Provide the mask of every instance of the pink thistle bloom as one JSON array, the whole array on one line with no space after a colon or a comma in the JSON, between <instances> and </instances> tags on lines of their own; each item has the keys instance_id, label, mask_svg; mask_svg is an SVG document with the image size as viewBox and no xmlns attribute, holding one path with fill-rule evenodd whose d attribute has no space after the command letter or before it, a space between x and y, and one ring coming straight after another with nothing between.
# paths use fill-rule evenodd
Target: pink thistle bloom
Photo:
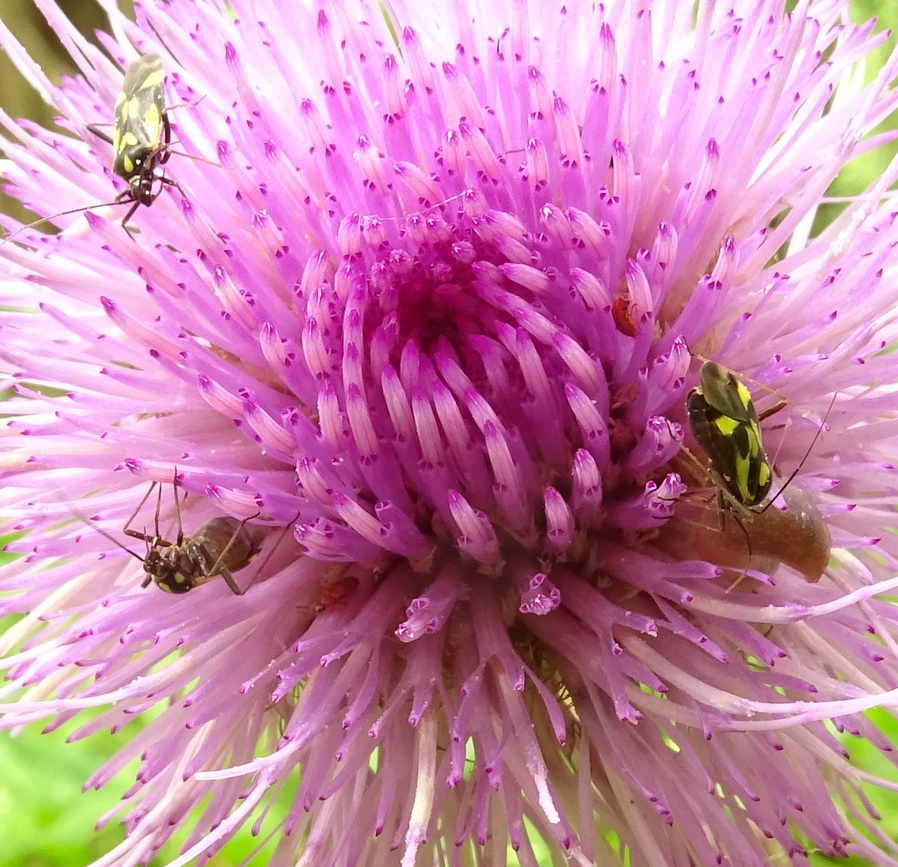
<instances>
[{"instance_id":1,"label":"pink thistle bloom","mask_svg":"<svg viewBox=\"0 0 898 867\"><path fill-rule=\"evenodd\" d=\"M4 403L2 511L17 559L2 568L0 610L27 615L3 637L7 678L0 701L7 728L104 707L76 736L122 727L146 709L165 708L87 783L99 787L135 757L142 765L122 811L128 839L98 865L144 865L183 823L196 823L177 866L213 853L244 823L280 839L272 865L505 864L509 844L522 865L537 864L541 845L576 864L719 865L805 864L810 851L898 864L898 848L875 827L861 784L885 784L854 768L834 730L865 736L888 757L890 747L860 712L898 702L896 498L898 354L882 352L898 339L898 228L889 194L896 166L816 235L811 225L833 179L848 162L885 142L871 132L897 107L895 58L867 85L860 66L879 40L836 0L810 0L786 16L782 2L689 3L455 3L436 13L415 3L327 3L311 12L281 0L158 3L128 21L106 0L112 28L99 49L83 40L50 0L38 4L82 71L57 90L5 29L1 45L60 114L60 132L3 118L6 187L41 216L113 200L126 184L112 173L113 149L89 126L109 121L128 66L145 53L161 57L168 122L149 136L166 179L121 229L128 203L59 216L0 245L2 372L13 395ZM714 493L746 468L701 450L685 408L706 357L737 373L761 414L782 395L788 404L759 427L764 439L748 456L776 477L761 504ZM166 589L192 589L189 598L152 588L152 558L173 551L178 520L195 548ZM289 777L300 780L285 821L272 828L265 813ZM736 418L736 434L716 433L725 449L756 428ZM226 546L235 589L218 579Z\"/></svg>"}]
</instances>

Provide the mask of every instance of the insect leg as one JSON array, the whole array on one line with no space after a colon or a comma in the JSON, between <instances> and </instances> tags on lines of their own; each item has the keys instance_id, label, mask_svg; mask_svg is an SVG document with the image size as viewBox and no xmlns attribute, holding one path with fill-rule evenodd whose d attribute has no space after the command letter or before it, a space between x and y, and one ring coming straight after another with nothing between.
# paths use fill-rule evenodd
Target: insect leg
<instances>
[{"instance_id":1,"label":"insect leg","mask_svg":"<svg viewBox=\"0 0 898 867\"><path fill-rule=\"evenodd\" d=\"M718 514L718 531L723 532L725 528L725 521L727 505L721 485L715 484Z\"/></svg>"},{"instance_id":2,"label":"insect leg","mask_svg":"<svg viewBox=\"0 0 898 867\"><path fill-rule=\"evenodd\" d=\"M229 588L236 596L243 596L246 590L240 588L227 566L221 565L217 574L222 577Z\"/></svg>"},{"instance_id":3,"label":"insect leg","mask_svg":"<svg viewBox=\"0 0 898 867\"><path fill-rule=\"evenodd\" d=\"M121 226L133 241L134 240L134 236L127 226L127 222L133 215L142 202L138 199L133 199L133 203L132 205L123 218L121 222ZM124 192L126 194L130 194L130 188Z\"/></svg>"},{"instance_id":4,"label":"insect leg","mask_svg":"<svg viewBox=\"0 0 898 867\"><path fill-rule=\"evenodd\" d=\"M243 595L249 587L241 590L237 584L229 568L224 563L224 559L234 544L239 535L249 521L259 516L261 512L256 512L255 514L241 520L228 542L219 554L215 562L205 573L209 577L219 575L223 578L228 586L235 595Z\"/></svg>"},{"instance_id":5,"label":"insect leg","mask_svg":"<svg viewBox=\"0 0 898 867\"><path fill-rule=\"evenodd\" d=\"M181 193L181 195L186 197L185 193L176 180L167 177L163 174L154 177L163 185L175 188ZM161 189L153 197L153 201L161 193Z\"/></svg>"},{"instance_id":6,"label":"insect leg","mask_svg":"<svg viewBox=\"0 0 898 867\"><path fill-rule=\"evenodd\" d=\"M254 571L253 576L245 589L238 596L248 591L273 557L284 538L299 518L301 512L297 512L295 518L284 526L280 534L278 534L270 549ZM240 523L240 530L246 522L257 516L251 516ZM221 576L228 580L223 571ZM260 543L259 552L262 546Z\"/></svg>"},{"instance_id":7,"label":"insect leg","mask_svg":"<svg viewBox=\"0 0 898 867\"><path fill-rule=\"evenodd\" d=\"M137 506L125 525L122 532L126 535L149 543L153 538L148 536L144 533L129 529L131 524L151 494L157 483L152 482L146 493ZM157 532L158 530L158 512L157 514Z\"/></svg>"},{"instance_id":8,"label":"insect leg","mask_svg":"<svg viewBox=\"0 0 898 867\"><path fill-rule=\"evenodd\" d=\"M178 496L177 469L175 466L172 480L177 524L177 538L176 545L180 547L182 545L184 537L181 518L180 502ZM157 538L158 536L158 525L159 503L161 500L161 487L160 492L159 502L157 502L157 511L156 515L157 525ZM185 501L188 493L185 490Z\"/></svg>"},{"instance_id":9,"label":"insect leg","mask_svg":"<svg viewBox=\"0 0 898 867\"><path fill-rule=\"evenodd\" d=\"M726 589L726 593L732 592L747 576L748 569L751 565L752 553L751 538L749 533L743 522L740 518L737 512L733 511L733 518L745 537L748 557L748 563L743 571L730 586Z\"/></svg>"},{"instance_id":10,"label":"insect leg","mask_svg":"<svg viewBox=\"0 0 898 867\"><path fill-rule=\"evenodd\" d=\"M170 122L166 113L162 113L162 118L163 130L161 138L162 143L161 152L158 157L158 164L164 164L171 157L171 152L168 147L171 141L171 129Z\"/></svg>"},{"instance_id":11,"label":"insect leg","mask_svg":"<svg viewBox=\"0 0 898 867\"><path fill-rule=\"evenodd\" d=\"M779 498L801 469L817 442L825 427L826 421L838 395L838 391L833 396L820 424L815 433L808 448L797 467L793 471L779 489L759 511L763 513Z\"/></svg>"},{"instance_id":12,"label":"insect leg","mask_svg":"<svg viewBox=\"0 0 898 867\"><path fill-rule=\"evenodd\" d=\"M87 130L99 138L111 145L114 143L113 138L109 134L102 131L97 125L89 124L87 126Z\"/></svg>"},{"instance_id":13,"label":"insect leg","mask_svg":"<svg viewBox=\"0 0 898 867\"><path fill-rule=\"evenodd\" d=\"M787 399L781 397L774 405L758 412L758 418L759 422L762 421L783 409L788 403ZM779 394L776 391L771 389L774 393ZM769 386L764 386L765 388L769 388Z\"/></svg>"}]
</instances>

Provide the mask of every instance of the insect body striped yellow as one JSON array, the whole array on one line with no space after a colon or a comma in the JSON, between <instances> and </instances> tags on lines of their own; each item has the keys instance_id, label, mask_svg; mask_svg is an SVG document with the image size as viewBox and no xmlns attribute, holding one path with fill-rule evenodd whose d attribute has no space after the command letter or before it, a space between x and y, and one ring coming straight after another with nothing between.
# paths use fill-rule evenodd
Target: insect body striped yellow
<instances>
[{"instance_id":1,"label":"insect body striped yellow","mask_svg":"<svg viewBox=\"0 0 898 867\"><path fill-rule=\"evenodd\" d=\"M127 181L128 187L116 198L115 202L131 202L132 206L121 221L124 228L139 205L151 205L160 191L153 188L155 182L176 186L176 182L156 173L156 169L170 158L171 130L165 104L164 81L165 76L161 59L158 54L147 54L132 63L126 71L122 88L115 105L113 135L111 139L94 125L87 128L113 144L114 153L113 172Z\"/></svg>"},{"instance_id":2,"label":"insect body striped yellow","mask_svg":"<svg viewBox=\"0 0 898 867\"><path fill-rule=\"evenodd\" d=\"M700 372L700 385L692 389L687 398L687 410L690 427L695 439L711 460L711 471L717 483L719 497L738 511L740 506L749 509L759 506L768 495L772 482L773 474L762 443L760 421L783 408L786 402L783 398L759 416L747 387L730 371L712 361L705 361Z\"/></svg>"},{"instance_id":3,"label":"insect body striped yellow","mask_svg":"<svg viewBox=\"0 0 898 867\"><path fill-rule=\"evenodd\" d=\"M134 61L126 71L121 90L115 104L112 137L95 125L88 125L87 130L114 146L113 172L127 182L128 186L113 200L64 211L40 219L19 228L0 242L5 243L21 231L59 217L82 212L94 208L123 204L131 205L121 222L122 227L130 234L127 225L139 205L149 206L154 202L165 185L177 187L177 182L156 171L170 159L171 128L166 108L164 85L165 76L160 55L146 54Z\"/></svg>"},{"instance_id":4,"label":"insect body striped yellow","mask_svg":"<svg viewBox=\"0 0 898 867\"><path fill-rule=\"evenodd\" d=\"M812 498L797 490L786 491L817 441L823 426L818 427L802 460L771 498L773 471L764 448L760 422L786 406L785 397L759 413L745 384L730 370L712 361L705 361L701 366L699 383L687 396L687 412L691 433L710 460L709 472L716 490L719 534L694 533L691 540L711 558L720 564L739 565L746 570L754 555L790 565L810 582L816 582L827 568L830 550L829 531ZM724 533L727 512L732 514L746 542L747 561L740 553L738 541L730 532ZM778 500L777 508L769 509Z\"/></svg>"}]
</instances>

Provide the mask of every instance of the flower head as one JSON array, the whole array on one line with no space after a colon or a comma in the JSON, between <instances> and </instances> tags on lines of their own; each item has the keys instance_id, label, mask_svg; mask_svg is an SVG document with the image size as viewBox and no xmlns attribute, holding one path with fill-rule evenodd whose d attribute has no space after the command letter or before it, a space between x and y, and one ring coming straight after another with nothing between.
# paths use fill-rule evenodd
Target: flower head
<instances>
[{"instance_id":1,"label":"flower head","mask_svg":"<svg viewBox=\"0 0 898 867\"><path fill-rule=\"evenodd\" d=\"M273 864L502 863L508 841L524 864L535 864L534 837L579 864L763 864L771 846L797 864L811 848L895 861L895 847L858 833L860 775L823 721L873 737L861 710L894 702L898 660L894 608L876 597L896 586L894 389L895 219L884 194L895 170L816 235L810 224L840 168L880 140L866 137L895 107L894 60L868 85L854 85L854 69L879 41L832 0L805 3L788 16L781 3L688 6L680 3L454 4L439 14L412 4L327 3L312 12L275 0L139 5L136 25L108 7L113 34L90 47L49 3L46 14L82 70L57 91L4 30L2 44L60 113L62 132L5 125L8 188L63 231L30 226L0 245L2 366L15 393L5 404L3 511L22 557L4 568L2 611L32 614L6 636L5 725L106 707L82 732L123 725L148 707L167 705L90 783L100 786L133 756L142 759L122 846L102 864L145 862L197 806L197 827L177 865L216 849L302 769ZM119 172L132 116L120 113L112 147L92 126L111 116L128 68L122 105L133 99L150 156ZM702 427L686 404L697 388L713 404L698 355L722 365L718 385L732 402ZM137 57L159 54L165 84L134 72ZM114 196L126 189L121 205L58 215Z\"/></svg>"}]
</instances>

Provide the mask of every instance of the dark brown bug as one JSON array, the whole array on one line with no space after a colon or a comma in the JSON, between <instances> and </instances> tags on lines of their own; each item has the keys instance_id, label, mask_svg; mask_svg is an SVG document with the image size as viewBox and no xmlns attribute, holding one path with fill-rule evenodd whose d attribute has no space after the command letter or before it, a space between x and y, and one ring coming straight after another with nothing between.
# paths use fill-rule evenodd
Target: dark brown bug
<instances>
[{"instance_id":1,"label":"dark brown bug","mask_svg":"<svg viewBox=\"0 0 898 867\"><path fill-rule=\"evenodd\" d=\"M177 536L173 543L161 537L159 527L162 487L159 485L152 536L129 528L157 484L153 482L122 530L126 535L146 542L146 554L142 557L124 546L120 546L142 562L146 575L141 586L146 587L152 582L166 592L182 594L217 577L222 577L234 594L241 595L245 592L236 583L233 574L248 565L259 552L263 537L258 529L247 524L252 517L241 520L228 516L215 517L200 526L193 534L185 535L181 524L180 505L177 494L177 481L172 481L176 506Z\"/></svg>"}]
</instances>

